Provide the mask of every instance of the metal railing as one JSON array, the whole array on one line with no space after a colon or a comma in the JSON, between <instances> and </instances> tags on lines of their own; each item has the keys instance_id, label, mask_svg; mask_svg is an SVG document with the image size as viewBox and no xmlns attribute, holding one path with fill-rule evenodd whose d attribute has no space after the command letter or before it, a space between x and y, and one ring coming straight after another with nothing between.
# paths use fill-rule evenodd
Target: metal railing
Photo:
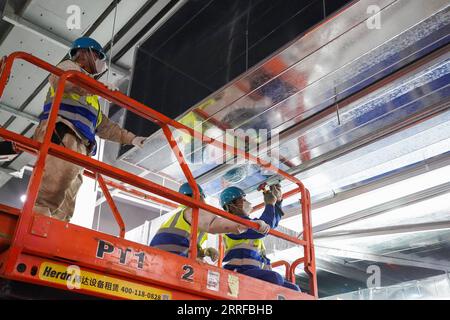
<instances>
[{"instance_id":1,"label":"metal railing","mask_svg":"<svg viewBox=\"0 0 450 320\"><path fill-rule=\"evenodd\" d=\"M304 257L296 260L297 265L303 261L305 272L309 275L310 294L317 298L317 283L311 221L311 207L310 194L301 181L287 173L277 168L268 162L224 143L208 137L178 122L119 92L113 92L101 83L78 71L64 71L36 57L24 52L14 52L2 61L0 81L0 97L2 96L15 60L20 59L35 65L59 77L58 83L48 119L45 135L42 143L36 141L0 127L0 136L7 140L13 141L22 149L28 152L37 153L37 161L28 187L26 200L23 207L12 239L5 270L11 272L23 248L22 240L26 234L30 232L33 220L33 208L37 197L43 174L47 156L51 155L76 164L94 173L97 177L109 204L112 205L112 211L121 231L121 238L124 234L125 226L110 194L102 175L109 177L138 188L192 208L192 217L189 254L189 258L195 259L197 255L197 237L199 209L204 210L254 229L258 229L259 225L255 222L241 218L200 201L200 193L195 180L174 138L170 127L180 130L204 142L215 146L236 156L241 156L248 160L280 175L298 186L294 192L300 193L303 234L303 239L298 239L275 230L270 230L269 234L302 246L304 250ZM102 162L52 143L51 138L54 131L65 87L67 80L72 83L106 99L138 115L159 125L168 141L193 192L192 198ZM290 269L291 277L295 270L294 263Z\"/></svg>"},{"instance_id":2,"label":"metal railing","mask_svg":"<svg viewBox=\"0 0 450 320\"><path fill-rule=\"evenodd\" d=\"M285 268L285 277L287 281L294 282L294 278L291 277L291 266L287 261L283 260L281 260L271 263L271 267L274 268L281 266L284 266Z\"/></svg>"}]
</instances>

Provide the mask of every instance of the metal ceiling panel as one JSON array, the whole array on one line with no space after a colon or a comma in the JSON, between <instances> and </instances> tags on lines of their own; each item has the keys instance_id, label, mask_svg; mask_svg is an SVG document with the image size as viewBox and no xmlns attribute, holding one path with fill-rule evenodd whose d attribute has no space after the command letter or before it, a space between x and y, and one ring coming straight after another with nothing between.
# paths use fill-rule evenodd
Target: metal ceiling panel
<instances>
[{"instance_id":1,"label":"metal ceiling panel","mask_svg":"<svg viewBox=\"0 0 450 320\"><path fill-rule=\"evenodd\" d=\"M49 85L50 84L46 84L40 92L34 96L32 100L27 104L26 111L28 113L38 116L41 114L42 110L42 105L45 100L46 95L48 91Z\"/></svg>"},{"instance_id":2,"label":"metal ceiling panel","mask_svg":"<svg viewBox=\"0 0 450 320\"><path fill-rule=\"evenodd\" d=\"M101 13L111 4L113 0L97 0L93 1L89 0L79 0L75 1L71 0L33 0L22 14L23 18L41 27L46 29L55 34L67 40L71 41L83 35L86 31L96 20ZM81 10L81 29L75 29L69 30L66 25L67 18L71 15L67 11L68 7L72 5L77 5Z\"/></svg>"},{"instance_id":3,"label":"metal ceiling panel","mask_svg":"<svg viewBox=\"0 0 450 320\"><path fill-rule=\"evenodd\" d=\"M312 128L304 132L299 132L294 139L286 141L280 145L284 157L288 159L295 159L299 155L298 143L299 139L307 141L310 148L308 151L313 158L333 150L343 145L352 143L368 134L393 125L411 117L419 111L427 110L428 106L447 100L450 94L448 84L450 69L450 63L447 55L424 66L420 72L415 71L399 79L393 83L376 91L370 95L358 100L342 109L339 120L332 114L313 124ZM377 144L377 152L373 152L372 160L367 163L373 175L378 168L378 175L396 168L391 161L397 161L399 165L409 165L408 160L401 157L402 149L398 149L399 144L403 146L404 156L416 161L421 160L413 157L412 149L419 153L422 148L427 148L429 155L449 150L448 139L450 135L446 122L448 112L435 120L425 122L430 126L437 126L427 134L422 134L425 138L420 139L420 134L409 140L404 136L398 135L384 141L382 145ZM369 170L361 177L361 167L367 166L362 161L357 167L352 159L359 159L356 155L352 154L352 158L347 157L341 160L348 170L341 170L342 176L333 169L327 172L325 168L320 167L321 178L330 190L347 185L338 181L344 177L349 184L368 179L372 177ZM253 187L267 178L253 166L246 166L248 181L242 181L240 185L246 187ZM220 191L222 186L220 181L213 180L205 183L203 188L210 194L215 194ZM306 186L310 188L313 196L324 191L316 184L310 185L305 173L296 176L304 181ZM409 129L408 135L420 133L424 125ZM171 169L176 172L178 164L176 163L162 171L166 173ZM389 148L396 153L385 153L383 147L394 144ZM440 147L434 147L435 153L432 152L433 141L440 143ZM331 162L328 168L335 167L336 163ZM380 167L373 166L375 160ZM330 173L328 178L325 173Z\"/></svg>"},{"instance_id":4,"label":"metal ceiling panel","mask_svg":"<svg viewBox=\"0 0 450 320\"><path fill-rule=\"evenodd\" d=\"M31 124L31 122L23 120L24 119L17 120L17 118L8 126L8 130L10 130L14 132L21 133L28 128ZM30 130L33 132L34 132L34 130Z\"/></svg>"},{"instance_id":5,"label":"metal ceiling panel","mask_svg":"<svg viewBox=\"0 0 450 320\"><path fill-rule=\"evenodd\" d=\"M313 168L302 172L296 176L309 187L314 202L334 195L350 188L355 188L363 183L366 184L391 174L392 175L402 168L407 168L414 164L423 162L442 154L450 151L450 111L446 111L439 116L429 119L382 139ZM261 196L257 193L251 193L248 198L253 203L261 202ZM282 185L284 190L291 190L297 186L284 181ZM289 207L289 203L296 200L285 200L285 205Z\"/></svg>"},{"instance_id":6,"label":"metal ceiling panel","mask_svg":"<svg viewBox=\"0 0 450 320\"><path fill-rule=\"evenodd\" d=\"M6 88L2 97L2 102L18 110L27 99L34 91L39 83L45 79L48 73L24 61L17 61L13 67L10 80ZM39 38L23 29L14 26L9 35L4 41L0 47L0 55L6 55L16 51L32 52L36 56L52 64L57 64L66 53L66 51L60 47L56 46L51 42L43 38ZM36 48L46 48L43 50L36 50Z\"/></svg>"},{"instance_id":7,"label":"metal ceiling panel","mask_svg":"<svg viewBox=\"0 0 450 320\"><path fill-rule=\"evenodd\" d=\"M381 2L383 25L383 32L375 31L367 32L365 2L360 1L296 42L280 53L215 95L212 103L202 110L230 128L276 128L281 131L322 110L336 101L343 98L437 47L448 42L449 13L447 1L436 1L427 5L417 2L399 1ZM183 177L161 134L157 133L150 138L146 147L142 150L133 150L124 156L124 160L149 170L160 171L182 181ZM274 78L268 78L266 70L268 64L276 58L280 59L287 68ZM196 177L216 167L211 165L190 165ZM240 92L240 96L236 97L237 89L230 95L231 88L242 87L245 82L256 90ZM287 158L299 164L303 161L297 151L297 160L289 154ZM312 158L317 154L306 141L307 150ZM281 148L290 152L299 149L295 148ZM325 141L328 136L324 134L318 136ZM204 126L215 127L210 123L205 123ZM182 123L184 117L179 117Z\"/></svg>"},{"instance_id":8,"label":"metal ceiling panel","mask_svg":"<svg viewBox=\"0 0 450 320\"><path fill-rule=\"evenodd\" d=\"M412 116L420 110L436 103L445 101L449 96L448 82L450 75L450 61L446 59L420 73L414 73L397 81L391 85L379 90L373 94L355 102L341 111L339 119L332 115L320 121L304 134L300 135L298 139L303 137L310 147L308 151L313 158L333 150L345 144L352 143L370 133L403 121ZM377 148L372 154L372 159L365 158L366 162L360 161L356 154L352 154L352 158L346 157L340 160L350 167L354 175L362 167L375 169L374 162L380 165L385 162L393 171L395 166L388 161L401 159L402 152L408 152L412 149L418 150L433 144L434 139L443 140L449 138L448 126L444 123L448 117L448 113L434 120L428 122L430 126L442 124L442 131L435 130L424 140L419 139L409 140L399 135L384 140L383 145L376 144ZM298 140L294 140L286 143L286 149L290 151L292 156L298 157ZM342 176L349 180L353 178L347 170L341 176L335 171L328 181L335 184ZM382 153L383 146L388 144L395 144L389 149L395 153ZM424 127L419 125L418 129L410 129L407 134L416 133ZM441 153L448 151L448 143L444 143ZM361 180L369 179L371 175L367 174ZM314 195L321 192L312 190ZM325 166L337 165L333 162ZM298 178L308 178L302 174ZM289 155L285 155L289 159L293 159ZM410 164L405 161L403 165ZM324 173L323 166L320 171ZM360 164L355 166L355 162Z\"/></svg>"},{"instance_id":9,"label":"metal ceiling panel","mask_svg":"<svg viewBox=\"0 0 450 320\"><path fill-rule=\"evenodd\" d=\"M3 127L3 125L9 118L11 116L10 113L5 112L1 111L0 112L0 123Z\"/></svg>"},{"instance_id":10,"label":"metal ceiling panel","mask_svg":"<svg viewBox=\"0 0 450 320\"><path fill-rule=\"evenodd\" d=\"M313 169L307 171L297 176L308 184L312 183L311 189L314 195L319 195L325 192L338 192L346 186L355 184L387 173L433 157L449 151L450 149L450 112L446 112L440 116L429 120L419 125L388 138L378 141L374 144L350 153L341 158L333 160ZM305 181L310 180L312 181L309 183Z\"/></svg>"},{"instance_id":11,"label":"metal ceiling panel","mask_svg":"<svg viewBox=\"0 0 450 320\"><path fill-rule=\"evenodd\" d=\"M447 193L419 202L397 208L386 212L380 215L357 221L330 229L329 233L334 233L346 231L350 233L355 230L369 230L375 228L390 227L394 228L397 226L406 225L421 224L433 222L450 222L450 193ZM319 236L324 233L318 233Z\"/></svg>"},{"instance_id":12,"label":"metal ceiling panel","mask_svg":"<svg viewBox=\"0 0 450 320\"><path fill-rule=\"evenodd\" d=\"M408 234L400 234L377 236L375 242L374 237L371 237L354 239L343 240L333 239L333 247L342 249L343 250L371 253L387 256L391 255L395 256L399 254L399 253L412 255L420 253L423 249L432 246L447 246L450 242L450 231L440 231L410 233ZM325 239L321 240L317 240L319 248ZM449 266L448 260L444 260L441 264ZM418 262L419 260L426 261L426 259L421 259L417 257Z\"/></svg>"},{"instance_id":13,"label":"metal ceiling panel","mask_svg":"<svg viewBox=\"0 0 450 320\"><path fill-rule=\"evenodd\" d=\"M323 230L327 230L335 226L346 225L354 221L361 220L378 215L410 203L414 204L417 201L424 201L432 196L436 196L443 193L447 193L449 189L448 182L448 176L450 173L450 166L446 166L441 168L436 169L410 177L405 177L403 180L394 182L361 194L356 194L352 197L317 208L313 209L312 214L312 223L314 232L319 232ZM284 207L286 211L295 213L294 215L288 214L289 218L283 220L281 224L286 227L298 231L298 226L296 222L300 217L300 209L298 205L292 201L285 200L293 204Z\"/></svg>"}]
</instances>

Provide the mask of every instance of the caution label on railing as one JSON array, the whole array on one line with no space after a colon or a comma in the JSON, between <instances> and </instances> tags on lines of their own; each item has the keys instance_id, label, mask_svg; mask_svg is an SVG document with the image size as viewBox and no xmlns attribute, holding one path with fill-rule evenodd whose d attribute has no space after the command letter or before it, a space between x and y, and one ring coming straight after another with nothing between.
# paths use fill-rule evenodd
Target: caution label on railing
<instances>
[{"instance_id":1,"label":"caution label on railing","mask_svg":"<svg viewBox=\"0 0 450 320\"><path fill-rule=\"evenodd\" d=\"M83 270L77 266L71 266L67 267L63 265L47 262L43 262L40 267L39 272L39 278L44 281L64 285L73 290L82 289L127 299L140 300L170 300L172 296L171 292L149 286L137 284L132 282Z\"/></svg>"}]
</instances>

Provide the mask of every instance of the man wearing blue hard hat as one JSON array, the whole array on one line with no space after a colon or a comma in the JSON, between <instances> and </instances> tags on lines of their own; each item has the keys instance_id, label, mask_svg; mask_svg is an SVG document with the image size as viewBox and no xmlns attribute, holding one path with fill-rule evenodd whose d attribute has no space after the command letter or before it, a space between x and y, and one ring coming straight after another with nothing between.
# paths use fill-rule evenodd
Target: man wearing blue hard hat
<instances>
[{"instance_id":1,"label":"man wearing blue hard hat","mask_svg":"<svg viewBox=\"0 0 450 320\"><path fill-rule=\"evenodd\" d=\"M96 151L96 136L114 142L142 147L145 141L145 137L138 137L107 118L102 112L99 103L99 97L68 81L65 86L65 90L58 115L56 126L52 138L52 142L86 155L94 155ZM35 213L46 215L68 222L72 217L75 206L76 196L81 185L83 168L71 163L49 155L46 162L41 185L34 209ZM83 37L74 41L69 51L70 59L62 61L57 67L65 71L70 70L76 70L97 79L106 71L106 56L100 44L92 38ZM34 139L42 142L45 132L50 111L58 81L58 77L52 74L49 78L49 87L40 118L40 122L34 134ZM105 84L111 90L118 90L111 84Z\"/></svg>"},{"instance_id":2,"label":"man wearing blue hard hat","mask_svg":"<svg viewBox=\"0 0 450 320\"><path fill-rule=\"evenodd\" d=\"M231 270L256 278L295 290L300 291L298 286L283 279L281 275L271 270L270 261L266 256L265 248L263 240L267 233L262 233L249 229L241 234L226 234L223 238L225 245L225 256L223 260L225 269ZM251 203L245 199L246 195L244 191L237 187L233 186L225 189L220 196L220 202L224 210L248 220L252 209ZM270 228L276 228L283 215L281 208L282 197L281 186L278 184L270 186L270 190L264 192L265 209L259 219L267 223Z\"/></svg>"},{"instance_id":3,"label":"man wearing blue hard hat","mask_svg":"<svg viewBox=\"0 0 450 320\"><path fill-rule=\"evenodd\" d=\"M187 257L190 243L190 235L192 216L192 209L185 206L180 206L176 211L160 228L152 240L150 246L166 251ZM203 245L207 239L207 233L215 234L222 233L238 234L246 231L247 227L238 223L228 220L200 209L199 212L197 241L198 247L198 257L202 258L208 255L214 263L218 258L218 253L216 249L212 248L203 249ZM192 189L188 183L184 183L179 189L179 193L192 197L193 193ZM259 231L267 233L271 229L264 221L256 220L260 226ZM205 199L205 195L201 187L198 185L201 195L202 202Z\"/></svg>"}]
</instances>

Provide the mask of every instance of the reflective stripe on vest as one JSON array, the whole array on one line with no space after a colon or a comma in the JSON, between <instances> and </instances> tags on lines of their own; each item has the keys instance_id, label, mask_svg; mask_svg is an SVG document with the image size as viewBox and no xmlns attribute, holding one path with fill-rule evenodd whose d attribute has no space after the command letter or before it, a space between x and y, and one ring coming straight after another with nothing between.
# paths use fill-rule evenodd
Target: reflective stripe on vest
<instances>
[{"instance_id":1,"label":"reflective stripe on vest","mask_svg":"<svg viewBox=\"0 0 450 320\"><path fill-rule=\"evenodd\" d=\"M70 121L74 126L86 139L95 144L95 131L102 120L102 115L98 98L99 97L95 95L81 96L74 93L69 94L64 92L58 115ZM40 117L41 120L47 119L49 115L55 92L54 88L50 86L44 105L43 113Z\"/></svg>"},{"instance_id":2,"label":"reflective stripe on vest","mask_svg":"<svg viewBox=\"0 0 450 320\"><path fill-rule=\"evenodd\" d=\"M225 234L223 238L225 243L225 256L223 261L224 265L235 266L239 266L248 265L257 267L262 269L265 264L263 261L266 261L265 255L266 250L262 239L240 239L236 240L232 239ZM244 250L250 250L255 255L253 256L249 253ZM258 257L256 260L254 256ZM239 249L244 249L242 251Z\"/></svg>"},{"instance_id":3,"label":"reflective stripe on vest","mask_svg":"<svg viewBox=\"0 0 450 320\"><path fill-rule=\"evenodd\" d=\"M176 214L175 214L164 223L157 232L154 238L152 239L151 246L165 251L169 251L178 254L187 256L189 248L190 238L190 231L191 227L185 220L183 215L186 207L182 206ZM207 232L197 232L197 242L198 246L202 246L202 245L207 239ZM159 239L163 234L171 236L169 235L180 236L178 237L174 237L170 239L170 243L158 243ZM183 238L181 242L179 237Z\"/></svg>"}]
</instances>

